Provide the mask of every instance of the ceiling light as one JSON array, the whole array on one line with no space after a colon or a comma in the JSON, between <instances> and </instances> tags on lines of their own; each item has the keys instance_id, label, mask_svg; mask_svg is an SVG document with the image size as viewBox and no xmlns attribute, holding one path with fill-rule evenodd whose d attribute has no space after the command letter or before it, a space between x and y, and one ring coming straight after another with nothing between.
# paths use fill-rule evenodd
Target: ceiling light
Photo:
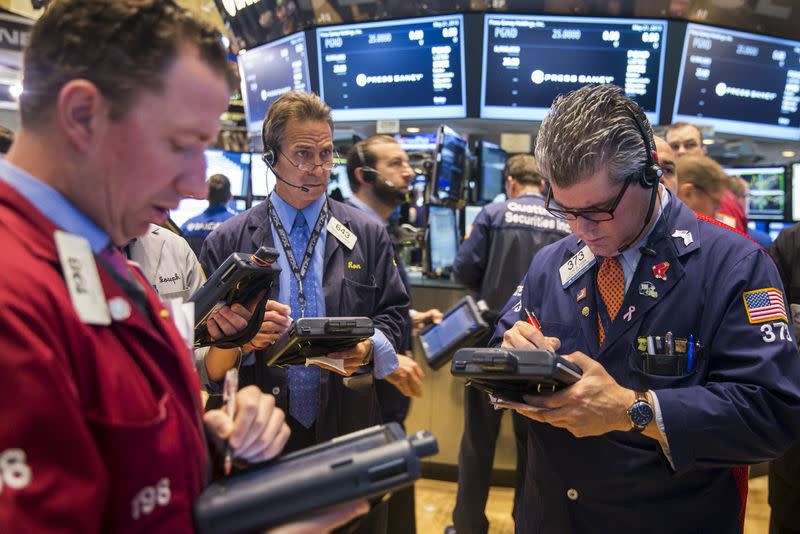
<instances>
[{"instance_id":1,"label":"ceiling light","mask_svg":"<svg viewBox=\"0 0 800 534\"><path fill-rule=\"evenodd\" d=\"M414 127L407 127L406 129L407 133L418 133L420 132L420 128Z\"/></svg>"},{"instance_id":2,"label":"ceiling light","mask_svg":"<svg viewBox=\"0 0 800 534\"><path fill-rule=\"evenodd\" d=\"M782 156L785 158L791 158L795 157L796 153L795 151L791 150L786 150L782 152Z\"/></svg>"}]
</instances>

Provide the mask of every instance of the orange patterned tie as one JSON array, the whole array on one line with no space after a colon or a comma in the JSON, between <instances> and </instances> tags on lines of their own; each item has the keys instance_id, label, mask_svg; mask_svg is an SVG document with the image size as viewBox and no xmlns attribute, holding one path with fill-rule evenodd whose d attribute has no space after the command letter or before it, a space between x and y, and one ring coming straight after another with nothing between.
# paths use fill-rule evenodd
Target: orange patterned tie
<instances>
[{"instance_id":1,"label":"orange patterned tie","mask_svg":"<svg viewBox=\"0 0 800 534\"><path fill-rule=\"evenodd\" d=\"M597 279L598 290L611 320L613 322L617 315L624 299L625 289L625 283L623 270L617 258L615 257L606 257L602 263L598 272ZM599 312L597 317L598 323L599 343L601 347L605 339L605 334Z\"/></svg>"}]
</instances>

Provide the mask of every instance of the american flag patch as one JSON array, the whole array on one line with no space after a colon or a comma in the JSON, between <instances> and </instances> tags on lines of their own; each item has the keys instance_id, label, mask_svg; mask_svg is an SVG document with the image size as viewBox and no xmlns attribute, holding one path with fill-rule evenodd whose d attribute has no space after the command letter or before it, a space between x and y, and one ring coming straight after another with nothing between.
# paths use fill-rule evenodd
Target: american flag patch
<instances>
[{"instance_id":1,"label":"american flag patch","mask_svg":"<svg viewBox=\"0 0 800 534\"><path fill-rule=\"evenodd\" d=\"M759 290L748 291L743 294L744 303L750 324L755 324L769 321L778 320L788 321L785 308L783 295L781 291L775 288L764 288Z\"/></svg>"}]
</instances>

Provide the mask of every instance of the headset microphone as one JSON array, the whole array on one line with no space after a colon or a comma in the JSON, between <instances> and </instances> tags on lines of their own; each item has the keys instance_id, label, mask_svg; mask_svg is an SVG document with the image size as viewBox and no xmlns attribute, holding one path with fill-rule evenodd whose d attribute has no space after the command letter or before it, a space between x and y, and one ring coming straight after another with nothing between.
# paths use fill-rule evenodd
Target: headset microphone
<instances>
[{"instance_id":1,"label":"headset microphone","mask_svg":"<svg viewBox=\"0 0 800 534\"><path fill-rule=\"evenodd\" d=\"M274 153L271 149L267 149L263 155L262 154L262 159L264 162L275 176L280 181L291 187L298 189L303 192L306 193L310 191L310 189L303 185L298 186L289 182L282 177L280 175L274 168L272 164L274 163Z\"/></svg>"}]
</instances>

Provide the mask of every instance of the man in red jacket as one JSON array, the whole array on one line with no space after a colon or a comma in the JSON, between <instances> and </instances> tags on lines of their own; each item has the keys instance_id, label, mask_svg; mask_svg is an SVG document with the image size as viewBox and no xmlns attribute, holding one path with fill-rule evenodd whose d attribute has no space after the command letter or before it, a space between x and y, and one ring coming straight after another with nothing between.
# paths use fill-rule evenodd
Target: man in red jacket
<instances>
[{"instance_id":1,"label":"man in red jacket","mask_svg":"<svg viewBox=\"0 0 800 534\"><path fill-rule=\"evenodd\" d=\"M56 0L32 29L24 63L25 89L20 101L22 128L6 160L0 161L0 385L6 397L0 421L0 532L192 532L192 504L207 481L210 462L205 437L227 439L239 459L256 462L277 456L288 438L288 428L272 397L251 388L238 392L234 420L219 410L201 415L198 380L189 351L166 310L140 272L131 269L117 248L146 231L149 223L161 223L182 197L204 194L204 147L217 136L219 118L236 83L217 35L170 0ZM317 521L292 526L316 533L348 517L354 506ZM225 328L240 329L243 316L225 308Z\"/></svg>"}]
</instances>

